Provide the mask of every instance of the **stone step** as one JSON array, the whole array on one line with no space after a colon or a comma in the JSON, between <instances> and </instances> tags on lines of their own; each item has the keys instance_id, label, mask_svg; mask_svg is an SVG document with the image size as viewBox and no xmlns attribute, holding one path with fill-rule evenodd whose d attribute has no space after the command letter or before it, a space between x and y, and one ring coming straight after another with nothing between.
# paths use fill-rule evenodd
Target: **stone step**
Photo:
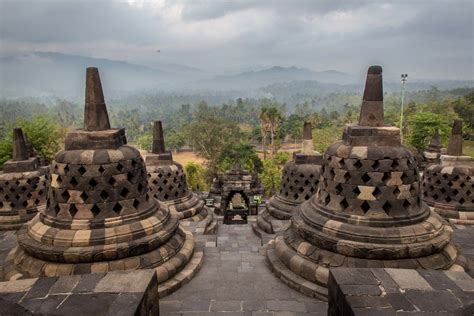
<instances>
[{"instance_id":1,"label":"stone step","mask_svg":"<svg viewBox=\"0 0 474 316\"><path fill-rule=\"evenodd\" d=\"M267 258L270 268L275 275L284 283L290 287L308 296L327 301L328 292L327 288L324 287L311 282L299 276L285 266L279 259L276 254L275 248L274 248L273 239L268 245L266 250Z\"/></svg>"},{"instance_id":2,"label":"stone step","mask_svg":"<svg viewBox=\"0 0 474 316\"><path fill-rule=\"evenodd\" d=\"M204 257L204 253L201 251L195 251L192 258L188 263L184 269L174 276L163 283L158 285L158 294L159 298L163 298L173 292L187 283L195 276L202 266Z\"/></svg>"}]
</instances>

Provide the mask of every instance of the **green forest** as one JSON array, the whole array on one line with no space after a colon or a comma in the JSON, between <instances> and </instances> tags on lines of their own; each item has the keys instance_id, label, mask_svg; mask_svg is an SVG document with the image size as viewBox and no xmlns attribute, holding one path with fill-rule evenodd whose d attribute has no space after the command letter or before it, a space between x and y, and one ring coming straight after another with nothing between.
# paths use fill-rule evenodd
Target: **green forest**
<instances>
[{"instance_id":1,"label":"green forest","mask_svg":"<svg viewBox=\"0 0 474 316\"><path fill-rule=\"evenodd\" d=\"M180 102L187 97L154 95L129 96L107 101L111 124L115 127L126 127L128 142L144 150L150 149L152 121L157 120L163 121L167 150L178 151L184 147L194 152L204 163L189 162L184 166L190 187L199 190L206 190L216 173L228 170L238 161L245 169L258 171L267 192L274 186L278 190L281 174L281 168L292 154L285 150L285 144L297 146L301 142L303 121L311 121L313 128L313 139L316 150L322 153L333 142L340 139L345 125L357 122L362 97L361 93L329 93L318 96L303 96L288 103L279 101L275 98L245 99L240 98L227 102L214 102L210 99L194 102ZM38 153L50 160L63 145L63 140L67 131L82 126L83 114L83 104L58 99L47 101L29 98L18 100L0 100L0 166L11 157L12 128L16 126L23 128ZM474 157L474 88L464 88L442 91L433 86L430 90L408 91L405 98L403 129L403 143L418 152L426 147L434 130L438 128L445 147L449 136L453 119L461 119L464 123L464 153ZM399 92L391 92L384 95L385 113L385 124L400 126L401 98Z\"/></svg>"}]
</instances>

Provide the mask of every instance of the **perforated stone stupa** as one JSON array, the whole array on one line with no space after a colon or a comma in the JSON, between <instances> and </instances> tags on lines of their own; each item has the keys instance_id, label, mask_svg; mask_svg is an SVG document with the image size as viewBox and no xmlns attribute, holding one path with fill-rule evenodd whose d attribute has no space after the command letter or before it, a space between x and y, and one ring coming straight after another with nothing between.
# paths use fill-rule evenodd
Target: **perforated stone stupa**
<instances>
[{"instance_id":1,"label":"perforated stone stupa","mask_svg":"<svg viewBox=\"0 0 474 316\"><path fill-rule=\"evenodd\" d=\"M455 120L453 124L452 133L450 137L447 154L441 155L439 163L429 166L425 171L423 177L423 200L430 206L434 207L435 211L447 219L455 223L474 224L474 160L472 157L463 155L462 146L462 121Z\"/></svg>"},{"instance_id":2,"label":"perforated stone stupa","mask_svg":"<svg viewBox=\"0 0 474 316\"><path fill-rule=\"evenodd\" d=\"M159 202L150 195L145 164L138 150L126 144L125 129L111 129L97 68L87 68L86 97L84 117L84 128L70 132L65 137L65 149L56 154L50 169L51 184L48 192L47 205L31 222L20 229L17 236L18 246L7 256L4 274L7 280L22 277L59 276L144 268L155 268L161 288L176 287L180 282L171 278L186 266L194 253L194 237L179 226L178 214ZM168 287L167 279L173 284Z\"/></svg>"},{"instance_id":3,"label":"perforated stone stupa","mask_svg":"<svg viewBox=\"0 0 474 316\"><path fill-rule=\"evenodd\" d=\"M420 181L418 170L412 152L400 143L400 130L394 127L384 126L382 76L381 66L371 66L368 70L367 78L360 115L359 124L346 126L342 141L334 143L325 151L318 192L309 200L298 206L291 220L291 226L268 244L267 255L274 273L286 283L304 293L311 296L327 298L328 267L380 267L422 269L464 269L456 263L458 252L451 240L452 228L421 200Z\"/></svg>"},{"instance_id":4,"label":"perforated stone stupa","mask_svg":"<svg viewBox=\"0 0 474 316\"><path fill-rule=\"evenodd\" d=\"M0 171L0 230L14 230L18 229L25 223L32 219L38 211L44 210L46 204L48 167L40 167L39 159L36 157L32 157L32 147L28 145L24 134L21 128L15 128L13 132L13 151L12 158L4 163L3 171Z\"/></svg>"},{"instance_id":5,"label":"perforated stone stupa","mask_svg":"<svg viewBox=\"0 0 474 316\"><path fill-rule=\"evenodd\" d=\"M149 185L152 196L165 204L171 209L177 211L180 219L195 221L206 221L205 229L209 227L213 220L213 215L204 205L204 201L198 198L196 194L189 190L186 180L186 177L182 165L174 161L171 152L165 150L164 138L161 121L154 121L152 151L145 156L145 160L147 168Z\"/></svg>"},{"instance_id":6,"label":"perforated stone stupa","mask_svg":"<svg viewBox=\"0 0 474 316\"><path fill-rule=\"evenodd\" d=\"M322 161L322 155L314 151L314 147L312 137L312 128L310 122L305 122L303 132L303 147L301 152L294 155L292 160L285 164L282 173L281 186L280 190L276 195L272 196L267 204L265 210L257 217L257 226L268 234L273 234L283 229L287 223L296 207L303 202L309 199L315 194L319 180Z\"/></svg>"}]
</instances>

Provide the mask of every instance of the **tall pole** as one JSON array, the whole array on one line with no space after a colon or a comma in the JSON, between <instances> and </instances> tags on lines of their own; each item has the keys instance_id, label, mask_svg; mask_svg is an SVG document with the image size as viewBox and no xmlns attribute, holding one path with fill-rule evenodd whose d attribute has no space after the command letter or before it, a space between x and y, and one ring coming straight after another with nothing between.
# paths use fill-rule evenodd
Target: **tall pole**
<instances>
[{"instance_id":1,"label":"tall pole","mask_svg":"<svg viewBox=\"0 0 474 316\"><path fill-rule=\"evenodd\" d=\"M403 131L403 124L404 106L405 87L407 80L408 74L401 74L402 93L401 102L401 106L400 125L400 130L401 142L403 143L404 136Z\"/></svg>"}]
</instances>

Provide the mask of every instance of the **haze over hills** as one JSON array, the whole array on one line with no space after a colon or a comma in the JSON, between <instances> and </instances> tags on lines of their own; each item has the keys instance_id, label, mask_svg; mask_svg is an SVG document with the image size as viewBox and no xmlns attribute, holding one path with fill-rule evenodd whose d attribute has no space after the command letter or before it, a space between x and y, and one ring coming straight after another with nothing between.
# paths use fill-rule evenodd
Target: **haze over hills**
<instances>
[{"instance_id":1,"label":"haze over hills","mask_svg":"<svg viewBox=\"0 0 474 316\"><path fill-rule=\"evenodd\" d=\"M247 71L232 75L214 74L197 68L176 64L162 64L152 67L122 61L48 52L37 52L29 54L18 55L0 58L0 97L55 96L82 99L84 88L84 73L87 66L97 66L100 70L104 88L112 98L142 91L153 92L170 92L184 94L190 94L203 92L218 93L227 93L231 96L240 95L244 97L274 97L291 94L308 94L336 92L353 92L360 91L363 81L358 80L357 76L334 70L316 71L305 68L276 66L254 71ZM450 89L460 87L474 86L474 81L432 80L410 80L409 90L427 89L434 85L442 89ZM386 91L400 90L400 84L395 80L385 84Z\"/></svg>"}]
</instances>

